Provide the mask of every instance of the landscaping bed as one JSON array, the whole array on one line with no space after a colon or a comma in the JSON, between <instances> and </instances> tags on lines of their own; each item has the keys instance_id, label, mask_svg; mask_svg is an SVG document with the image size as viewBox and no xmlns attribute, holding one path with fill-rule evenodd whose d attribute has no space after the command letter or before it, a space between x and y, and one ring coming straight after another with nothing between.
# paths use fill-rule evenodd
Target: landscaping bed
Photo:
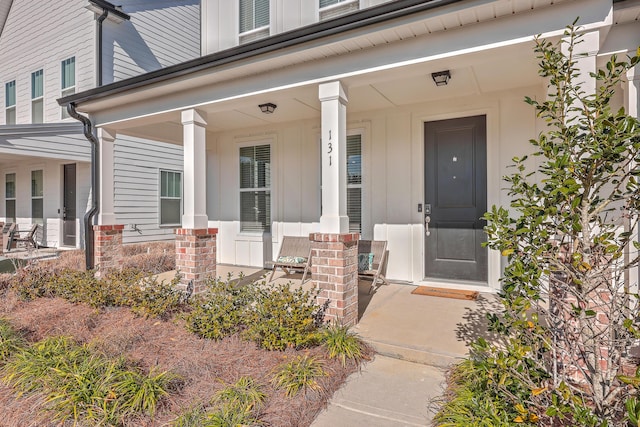
<instances>
[{"instance_id":1,"label":"landscaping bed","mask_svg":"<svg viewBox=\"0 0 640 427\"><path fill-rule=\"evenodd\" d=\"M350 373L357 371L361 358L368 358L369 352L364 346L360 356L332 354L325 343L345 336L326 334L326 327L313 327L314 318L307 318L311 305L299 310L287 308L296 317L287 331L292 337L283 337L272 327L255 328L247 335L249 328L241 323L235 328L225 329L216 340L198 337L198 328L212 299L195 298L186 303L178 300L164 312L159 311L149 286L159 287L161 296L168 291L156 282L143 283L144 297L128 289L125 278L118 276L111 284L97 283L103 291L85 298L83 292L96 284L85 275L57 269L50 263L47 267L32 267L10 280L5 280L6 288L0 290L0 315L25 342L4 361L0 358L0 413L4 414L0 424L10 426L35 426L60 425L58 420L64 420L72 426L74 417L79 425L97 425L90 412L108 404L121 393L110 390L102 397L95 391L99 403L79 404L81 415L54 406L62 399L52 398L60 387L60 378L44 381L44 388L24 392L10 376L17 360L44 346L43 341L52 337L70 337L74 347L86 358L99 357L108 360L123 360L122 365L149 377L166 372L168 379L154 409L132 412L102 425L168 426L233 425L240 417L245 424L270 426L308 426ZM301 368L304 374L318 374L297 390L281 378L288 372L308 362L314 365ZM270 305L279 298L294 306L308 296L281 288L279 296L270 300ZM233 288L233 283L211 282L221 292ZM254 314L250 318L268 326L264 313ZM62 285L57 276L77 281L77 286ZM260 398L249 403L239 398L252 393ZM108 293L119 286L125 290L114 299ZM289 343L281 350L270 351L260 347L277 348L284 340ZM83 362L65 362L65 366L83 364ZM0 333L0 356L4 339ZM276 375L288 363L284 374ZM252 306L259 307L261 303L253 301ZM65 380L79 374L68 374ZM141 289L136 283L131 289Z\"/></svg>"}]
</instances>

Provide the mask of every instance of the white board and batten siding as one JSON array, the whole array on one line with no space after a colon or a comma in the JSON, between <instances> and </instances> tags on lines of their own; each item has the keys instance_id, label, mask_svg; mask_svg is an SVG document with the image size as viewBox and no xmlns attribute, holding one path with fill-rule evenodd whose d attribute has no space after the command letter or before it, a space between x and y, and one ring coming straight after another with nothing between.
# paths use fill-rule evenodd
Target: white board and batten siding
<instances>
[{"instance_id":1,"label":"white board and batten siding","mask_svg":"<svg viewBox=\"0 0 640 427\"><path fill-rule=\"evenodd\" d=\"M103 47L103 83L108 84L189 60L200 56L200 0L125 0L118 3L124 12L130 15L131 19L119 24L108 21L104 22Z\"/></svg>"},{"instance_id":2,"label":"white board and batten siding","mask_svg":"<svg viewBox=\"0 0 640 427\"><path fill-rule=\"evenodd\" d=\"M114 148L114 187L115 195L114 206L117 223L125 225L123 243L133 243L157 240L170 240L174 238L174 227L160 227L160 170L183 171L183 150L182 146L154 142L118 134Z\"/></svg>"}]
</instances>

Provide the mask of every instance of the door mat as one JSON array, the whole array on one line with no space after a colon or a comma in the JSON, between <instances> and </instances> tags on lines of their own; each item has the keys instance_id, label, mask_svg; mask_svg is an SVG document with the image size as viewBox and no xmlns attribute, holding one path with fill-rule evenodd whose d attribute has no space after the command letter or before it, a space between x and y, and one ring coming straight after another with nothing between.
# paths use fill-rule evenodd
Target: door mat
<instances>
[{"instance_id":1,"label":"door mat","mask_svg":"<svg viewBox=\"0 0 640 427\"><path fill-rule=\"evenodd\" d=\"M476 300L480 292L475 291L471 291L451 289L441 288L426 286L419 286L410 293L418 295L434 296L439 297L457 299L472 300Z\"/></svg>"}]
</instances>

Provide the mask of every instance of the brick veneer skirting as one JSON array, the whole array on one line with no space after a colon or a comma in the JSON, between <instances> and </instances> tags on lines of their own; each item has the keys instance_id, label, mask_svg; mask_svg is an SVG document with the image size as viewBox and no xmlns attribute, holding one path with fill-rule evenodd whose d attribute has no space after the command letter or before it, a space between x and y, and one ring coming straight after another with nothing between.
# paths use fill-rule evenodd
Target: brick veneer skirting
<instances>
[{"instance_id":1,"label":"brick veneer skirting","mask_svg":"<svg viewBox=\"0 0 640 427\"><path fill-rule=\"evenodd\" d=\"M310 233L309 238L312 242L312 280L320 291L318 298L318 304L323 305L328 299L329 303L325 317L326 321L335 321L344 325L355 325L358 320L358 283L357 260L357 245L359 238L359 233L334 234L330 233Z\"/></svg>"},{"instance_id":2,"label":"brick veneer skirting","mask_svg":"<svg viewBox=\"0 0 640 427\"><path fill-rule=\"evenodd\" d=\"M98 277L111 270L117 270L121 268L123 255L122 248L122 237L124 225L93 225L95 245L94 243L95 266L97 270L96 275Z\"/></svg>"},{"instance_id":3,"label":"brick veneer skirting","mask_svg":"<svg viewBox=\"0 0 640 427\"><path fill-rule=\"evenodd\" d=\"M206 280L211 277L216 277L216 242L218 229L214 228L194 229L179 228L175 230L176 236L175 244L176 254L176 269L181 273L181 284L185 287L193 280L193 293L199 293L205 290Z\"/></svg>"}]
</instances>

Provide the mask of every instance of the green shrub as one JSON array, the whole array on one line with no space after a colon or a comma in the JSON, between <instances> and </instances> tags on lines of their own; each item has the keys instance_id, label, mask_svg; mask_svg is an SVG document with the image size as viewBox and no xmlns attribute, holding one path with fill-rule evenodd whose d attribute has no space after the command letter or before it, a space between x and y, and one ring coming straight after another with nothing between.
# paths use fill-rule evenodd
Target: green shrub
<instances>
[{"instance_id":1,"label":"green shrub","mask_svg":"<svg viewBox=\"0 0 640 427\"><path fill-rule=\"evenodd\" d=\"M3 369L4 376L3 380L21 394L37 392L43 393L54 420L61 423L71 420L75 423L85 423L91 425L122 425L128 417L146 414L153 415L161 398L167 394L176 378L172 373L153 371L146 375L139 370L128 366L122 358L112 359L93 351L86 345L78 345L67 337L50 337L18 352L7 362Z\"/></svg>"},{"instance_id":2,"label":"green shrub","mask_svg":"<svg viewBox=\"0 0 640 427\"><path fill-rule=\"evenodd\" d=\"M4 363L7 360L15 353L24 348L26 344L25 341L5 319L0 319L0 364Z\"/></svg>"},{"instance_id":3,"label":"green shrub","mask_svg":"<svg viewBox=\"0 0 640 427\"><path fill-rule=\"evenodd\" d=\"M287 396L292 397L296 395L300 390L305 390L310 389L314 391L321 391L322 388L318 382L318 378L327 375L322 367L322 363L315 357L310 357L305 355L297 357L290 362L280 365L275 371L272 380L272 382L276 388L284 388Z\"/></svg>"},{"instance_id":4,"label":"green shrub","mask_svg":"<svg viewBox=\"0 0 640 427\"><path fill-rule=\"evenodd\" d=\"M243 333L246 338L255 342L261 347L268 350L283 350L288 347L301 348L317 344L319 340L319 332L314 317L319 308L315 303L316 296L300 288L292 289L290 284L276 286L276 289L259 287L257 293L255 304L247 314L246 329Z\"/></svg>"},{"instance_id":5,"label":"green shrub","mask_svg":"<svg viewBox=\"0 0 640 427\"><path fill-rule=\"evenodd\" d=\"M236 286L230 279L224 282L219 280L212 280L209 284L209 288L206 294L196 296L191 303L193 309L185 317L187 329L200 337L217 340L233 334L239 331L246 320L248 310L250 309L254 298L254 285Z\"/></svg>"},{"instance_id":6,"label":"green shrub","mask_svg":"<svg viewBox=\"0 0 640 427\"><path fill-rule=\"evenodd\" d=\"M344 367L348 358L358 363L364 356L363 349L363 345L357 335L349 331L349 327L336 324L330 324L322 332L322 340L328 351L329 358L339 358Z\"/></svg>"}]
</instances>

